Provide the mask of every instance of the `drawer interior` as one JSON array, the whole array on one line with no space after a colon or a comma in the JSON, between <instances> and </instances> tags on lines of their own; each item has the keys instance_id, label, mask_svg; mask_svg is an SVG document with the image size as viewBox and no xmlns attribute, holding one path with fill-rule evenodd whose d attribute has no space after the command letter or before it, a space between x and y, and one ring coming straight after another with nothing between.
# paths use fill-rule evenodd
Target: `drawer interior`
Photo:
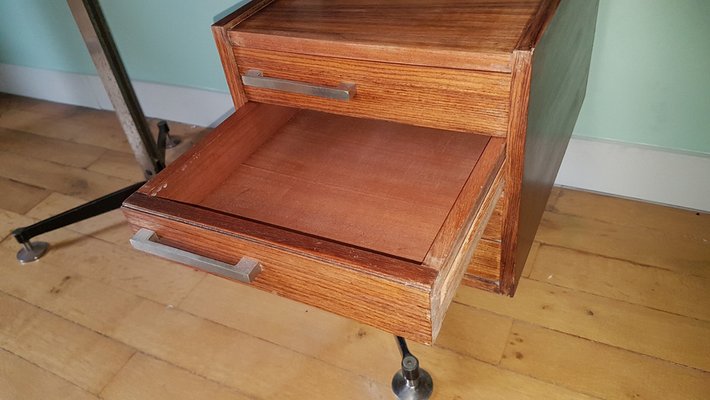
<instances>
[{"instance_id":1,"label":"drawer interior","mask_svg":"<svg viewBox=\"0 0 710 400\"><path fill-rule=\"evenodd\" d=\"M217 142L193 155L189 159L228 157L232 161L189 165L178 169L153 192L159 197L195 204L201 207L416 262L423 262L437 235L490 139L486 136L410 126L389 122L342 116L307 110L296 110L283 107L260 105L246 117L278 118L278 122L262 132L258 145L245 154L233 154L244 151L242 145L235 146L231 143L236 132L222 136ZM186 174L212 181L209 185L194 186ZM225 154L212 154L217 148Z\"/></svg>"},{"instance_id":2,"label":"drawer interior","mask_svg":"<svg viewBox=\"0 0 710 400\"><path fill-rule=\"evenodd\" d=\"M328 310L417 341L430 344L437 335L447 309L503 189L502 169L506 139L325 113L282 106L249 102L195 146L135 193L124 204L124 213L134 228L151 230L161 244L234 266L244 256L260 261L262 271L250 282L252 286Z\"/></svg>"}]
</instances>

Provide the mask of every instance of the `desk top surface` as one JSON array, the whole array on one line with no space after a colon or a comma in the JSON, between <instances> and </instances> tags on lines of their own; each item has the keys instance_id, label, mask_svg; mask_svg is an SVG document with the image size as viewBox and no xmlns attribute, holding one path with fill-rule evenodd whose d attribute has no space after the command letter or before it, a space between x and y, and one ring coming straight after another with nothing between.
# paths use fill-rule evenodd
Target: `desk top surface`
<instances>
[{"instance_id":1,"label":"desk top surface","mask_svg":"<svg viewBox=\"0 0 710 400\"><path fill-rule=\"evenodd\" d=\"M546 17L546 10L553 8L555 1L547 0L389 0L385 2L374 0L275 0L258 12L232 28L233 37L242 37L268 36L272 38L293 39L349 46L353 49L374 48L390 51L398 49L416 54L429 51L443 51L461 55L500 56L502 61L524 42L527 29Z\"/></svg>"}]
</instances>

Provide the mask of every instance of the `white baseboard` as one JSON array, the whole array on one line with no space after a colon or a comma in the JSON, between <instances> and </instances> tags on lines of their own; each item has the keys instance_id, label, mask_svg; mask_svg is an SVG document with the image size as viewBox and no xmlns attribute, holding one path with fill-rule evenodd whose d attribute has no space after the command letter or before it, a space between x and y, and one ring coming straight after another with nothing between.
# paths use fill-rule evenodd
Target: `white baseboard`
<instances>
[{"instance_id":1,"label":"white baseboard","mask_svg":"<svg viewBox=\"0 0 710 400\"><path fill-rule=\"evenodd\" d=\"M645 146L573 136L566 153L556 181L558 185L566 186L675 206L710 212L710 155L682 152Z\"/></svg>"},{"instance_id":2,"label":"white baseboard","mask_svg":"<svg viewBox=\"0 0 710 400\"><path fill-rule=\"evenodd\" d=\"M0 64L0 92L8 93L98 109L112 110L113 108L99 77L95 75L78 74L5 64ZM139 81L133 81L133 85L144 112L147 116L202 126L215 126L234 110L229 94L213 91Z\"/></svg>"},{"instance_id":3,"label":"white baseboard","mask_svg":"<svg viewBox=\"0 0 710 400\"><path fill-rule=\"evenodd\" d=\"M670 205L706 211L710 211L710 155L685 153L639 145L591 139L574 136L569 146L556 181L560 185ZM101 109L112 110L111 105L99 78L95 76L39 69L5 64L0 64L0 92ZM133 84L146 115L201 126L214 126L223 120L233 108L229 94L191 88L137 81Z\"/></svg>"}]
</instances>

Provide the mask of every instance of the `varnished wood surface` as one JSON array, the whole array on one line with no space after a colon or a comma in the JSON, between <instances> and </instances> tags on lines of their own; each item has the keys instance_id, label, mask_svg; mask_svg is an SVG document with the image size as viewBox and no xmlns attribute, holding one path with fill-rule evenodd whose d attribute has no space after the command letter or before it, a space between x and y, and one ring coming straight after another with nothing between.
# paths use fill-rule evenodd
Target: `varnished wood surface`
<instances>
[{"instance_id":1,"label":"varnished wood surface","mask_svg":"<svg viewBox=\"0 0 710 400\"><path fill-rule=\"evenodd\" d=\"M11 229L79 204L83 199L61 193L62 188L43 179L45 161L15 145L0 153L0 160L14 153L29 172L21 176L0 167L1 188L13 187L13 196L0 196L0 398L31 400L61 399L154 400L390 399L389 382L400 360L391 335L327 312L194 271L133 251L127 242L131 230L116 211L40 237L54 246L39 263L19 267L13 259L18 245L8 235ZM436 384L433 399L625 399L630 398L704 400L710 390L709 264L710 215L568 190L553 190L536 239L537 257L530 256L518 291L512 299L461 286L434 347L410 345L424 367L433 374ZM80 170L95 172L81 193L88 193L102 179L113 175L142 178L126 144L110 145L114 129L120 133L120 125L111 113L0 95L0 123L17 125L19 115L42 153L63 140L66 151L85 149L80 143L98 141L98 159L87 166L71 166L71 159L48 162L71 178ZM112 165L111 170L99 169L97 165ZM263 378L276 375L282 378L276 381ZM105 115L111 124L98 123Z\"/></svg>"},{"instance_id":2,"label":"varnished wood surface","mask_svg":"<svg viewBox=\"0 0 710 400\"><path fill-rule=\"evenodd\" d=\"M298 114L267 143L256 151L241 166L230 171L211 170L213 175L223 174L224 181L200 203L204 206L274 225L420 262L425 256L447 216L488 142L487 136L467 135L428 129L416 129L410 126L303 111ZM479 186L473 195L479 195L482 190Z\"/></svg>"},{"instance_id":3,"label":"varnished wood surface","mask_svg":"<svg viewBox=\"0 0 710 400\"><path fill-rule=\"evenodd\" d=\"M141 193L198 205L226 213L415 261L422 262L489 140L486 136L463 134L379 121L338 116L309 111L296 112L289 108L249 103L227 120L205 140L141 189ZM477 197L488 185L477 185L470 194ZM441 245L436 257L443 257L450 246ZM477 208L470 204L462 212L468 213ZM496 158L503 154L503 146L498 146ZM444 236L458 234L447 231ZM480 171L489 171L488 165Z\"/></svg>"},{"instance_id":4,"label":"varnished wood surface","mask_svg":"<svg viewBox=\"0 0 710 400\"><path fill-rule=\"evenodd\" d=\"M506 208L506 198L505 193L501 193L494 210L485 228L464 276L463 283L472 287L477 287L494 292L500 292L501 265L502 247L501 241L502 227L504 217L503 213ZM507 167L503 165L503 174L507 174Z\"/></svg>"},{"instance_id":5,"label":"varnished wood surface","mask_svg":"<svg viewBox=\"0 0 710 400\"><path fill-rule=\"evenodd\" d=\"M516 111L511 113L508 141L509 155L509 183L506 218L503 228L503 272L501 288L503 293L513 294L524 265L543 211L573 130L585 95L597 14L598 1L569 0L561 2L551 21L540 26L544 33L530 33L530 37L539 37L539 42L532 44L534 52L522 49L515 52L515 66L512 79L511 108Z\"/></svg>"},{"instance_id":6,"label":"varnished wood surface","mask_svg":"<svg viewBox=\"0 0 710 400\"><path fill-rule=\"evenodd\" d=\"M344 82L355 83L357 92L350 101L341 101L268 89L244 86L245 94L249 100L361 117L383 119L414 125L497 136L506 136L510 100L509 96L510 74L406 65L288 53L236 47L234 52L240 75L244 75L250 70L261 70L266 78L284 79L318 86L335 87Z\"/></svg>"},{"instance_id":7,"label":"varnished wood surface","mask_svg":"<svg viewBox=\"0 0 710 400\"><path fill-rule=\"evenodd\" d=\"M389 260L385 257L343 249L335 256L322 252L305 250L299 247L290 250L263 240L257 241L242 233L243 229L233 232L226 231L237 225L228 218L222 215L210 219L205 213L189 209L180 209L178 204L171 208L167 201L151 204L150 197L129 199L134 205L123 210L131 225L147 228L157 232L163 243L234 265L243 255L259 260L262 270L250 286L353 319L419 342L432 343L432 328L430 298L432 271L396 260ZM392 269L406 275L406 279L398 282L388 270L390 265L396 265ZM377 274L364 272L363 263L377 270ZM188 220L175 220L174 215L190 216ZM276 232L278 239L283 240L284 232ZM153 210L166 213L161 215ZM186 268L175 264L176 268Z\"/></svg>"},{"instance_id":8,"label":"varnished wood surface","mask_svg":"<svg viewBox=\"0 0 710 400\"><path fill-rule=\"evenodd\" d=\"M173 199L187 203L198 204L211 192L222 184L224 176L240 166L253 152L267 141L272 135L292 118L296 110L273 106L259 105L251 103L239 109L207 137L187 152L176 162L165 169L163 173L151 180L138 191L147 195ZM239 134L233 134L236 129Z\"/></svg>"},{"instance_id":9,"label":"varnished wood surface","mask_svg":"<svg viewBox=\"0 0 710 400\"><path fill-rule=\"evenodd\" d=\"M386 2L343 0L325 2L306 0L277 0L257 14L235 26L230 32L230 38L236 46L357 59L382 61L402 64L423 65L510 72L510 57L526 27L538 10L541 0L510 0L493 3L479 0L437 0L433 1L415 0L403 0Z\"/></svg>"},{"instance_id":10,"label":"varnished wood surface","mask_svg":"<svg viewBox=\"0 0 710 400\"><path fill-rule=\"evenodd\" d=\"M501 273L501 264L502 248L500 240L494 240L482 238L476 249L465 276L464 283L470 284L475 287L475 280L481 280L496 287L494 291L498 292L500 283Z\"/></svg>"},{"instance_id":11,"label":"varnished wood surface","mask_svg":"<svg viewBox=\"0 0 710 400\"><path fill-rule=\"evenodd\" d=\"M502 204L504 218L493 227L501 232L494 238L485 238L487 246L469 269L467 282L512 295L526 259L542 210L560 164L584 95L597 9L597 2L546 0L523 2L502 2L443 0L428 2L405 0L380 4L342 0L326 3L307 0L275 0L254 13L239 14L229 22L228 35L235 60L226 60L242 75L253 69L261 70L265 76L324 86L336 86L345 81L358 85L358 92L350 102L341 102L272 90L246 87L245 94L250 100L318 110L333 113L377 118L424 126L507 137L507 186Z\"/></svg>"},{"instance_id":12,"label":"varnished wood surface","mask_svg":"<svg viewBox=\"0 0 710 400\"><path fill-rule=\"evenodd\" d=\"M463 233L459 234L450 255L446 259L440 270L439 276L433 286L432 294L432 336L436 338L442 327L446 313L455 295L484 232L484 228L494 211L496 203L499 199L504 187L504 178L505 172L499 168L500 164L495 163L497 173L486 178L491 184L486 196L481 200L481 204L473 216L465 219ZM504 158L499 154L498 159Z\"/></svg>"},{"instance_id":13,"label":"varnished wood surface","mask_svg":"<svg viewBox=\"0 0 710 400\"><path fill-rule=\"evenodd\" d=\"M486 150L477 162L476 168L471 174L462 188L455 203L450 209L424 259L424 264L435 268L442 269L452 262L451 249L460 249L467 235L468 231L483 201L487 200L490 210L486 209L487 215L484 220L479 221L480 226L476 231L480 231L479 237L482 237L485 227L492 215L504 184L503 179L499 174L505 158L505 138L492 138L488 144ZM488 189L496 185L497 189ZM485 192L485 196L481 196L481 192ZM499 181L494 185L494 180Z\"/></svg>"},{"instance_id":14,"label":"varnished wood surface","mask_svg":"<svg viewBox=\"0 0 710 400\"><path fill-rule=\"evenodd\" d=\"M226 79L235 108L238 109L246 103L247 101L237 69L232 60L234 59L233 48L228 37L228 31L235 26L254 14L274 0L257 0L246 3L233 12L213 24L212 29L213 36L219 54Z\"/></svg>"},{"instance_id":15,"label":"varnished wood surface","mask_svg":"<svg viewBox=\"0 0 710 400\"><path fill-rule=\"evenodd\" d=\"M162 243L234 265L244 255L260 260L263 270L252 285L356 320L417 341L430 343L434 340L473 251L500 194L502 183L494 184L505 155L505 139L417 127L261 104L248 103L199 144L124 202L124 212L133 227L155 230Z\"/></svg>"}]
</instances>

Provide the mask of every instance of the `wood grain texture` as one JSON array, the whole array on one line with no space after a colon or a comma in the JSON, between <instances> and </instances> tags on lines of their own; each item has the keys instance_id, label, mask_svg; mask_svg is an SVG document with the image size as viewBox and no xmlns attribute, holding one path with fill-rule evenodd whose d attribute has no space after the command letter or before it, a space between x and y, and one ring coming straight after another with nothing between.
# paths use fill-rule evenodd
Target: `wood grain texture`
<instances>
[{"instance_id":1,"label":"wood grain texture","mask_svg":"<svg viewBox=\"0 0 710 400\"><path fill-rule=\"evenodd\" d=\"M77 325L32 305L0 292L0 320L4 322L0 327L0 346L53 373L91 393L98 394L101 390L123 366L133 354L134 350L125 345ZM49 290L52 295L61 290L61 284ZM58 336L56 332L64 332Z\"/></svg>"},{"instance_id":2,"label":"wood grain texture","mask_svg":"<svg viewBox=\"0 0 710 400\"><path fill-rule=\"evenodd\" d=\"M110 176L115 176L130 181L138 182L145 178L140 167L136 164L135 159L131 154L112 150L108 150L87 168L88 170L101 173Z\"/></svg>"},{"instance_id":3,"label":"wood grain texture","mask_svg":"<svg viewBox=\"0 0 710 400\"><path fill-rule=\"evenodd\" d=\"M691 276L710 278L710 241L710 215L686 210L663 208L657 205L647 204L636 206L631 200L607 199L602 196L586 193L564 193L544 215L537 234L537 240L543 243L600 255L609 258L630 261L643 266L655 267ZM590 210L587 214L576 210Z\"/></svg>"},{"instance_id":4,"label":"wood grain texture","mask_svg":"<svg viewBox=\"0 0 710 400\"><path fill-rule=\"evenodd\" d=\"M710 290L710 279L642 265L626 261L555 246L542 245L537 256L536 266L529 277L533 279L576 290L587 292L636 304L643 304L656 309L692 317L710 322Z\"/></svg>"},{"instance_id":5,"label":"wood grain texture","mask_svg":"<svg viewBox=\"0 0 710 400\"><path fill-rule=\"evenodd\" d=\"M212 294L203 302L209 306L171 307L151 302L113 287L85 279L54 297L44 295L62 276L50 268L45 271L13 269L9 274L13 279L0 281L0 290L11 292L67 319L127 344L148 355L256 399L389 399L392 361L399 357L391 335L321 311L254 290L263 296L242 296L250 288L213 277L201 290L201 295ZM440 396L452 399L474 395L482 398L591 399L563 388L500 368L466 355L464 350L425 346L409 343L427 368L437 372ZM470 335L470 344L501 349L500 337L507 338L510 323L492 313L475 310L467 312L457 308L449 315L462 318L452 326L487 327L488 332L476 335L476 331L458 330L459 335ZM282 377L277 384L262 379L275 374ZM496 359L492 348L481 351ZM321 384L323 380L335 380L335 384ZM342 390L344 381L348 381L347 392ZM224 294L227 288L236 291L229 295ZM241 319L245 312L252 316ZM487 337L493 342L480 342ZM288 302L296 307L283 306ZM481 321L491 325L477 325ZM283 371L285 365L294 366ZM163 378L169 381L170 373Z\"/></svg>"},{"instance_id":6,"label":"wood grain texture","mask_svg":"<svg viewBox=\"0 0 710 400\"><path fill-rule=\"evenodd\" d=\"M476 248L468 266L462 282L464 285L494 292L500 292L500 282L502 271L501 258L502 260L502 226L504 219L504 211L506 208L506 195L504 191L497 202L493 213L486 226L481 239ZM506 166L503 166L503 171L507 174Z\"/></svg>"},{"instance_id":7,"label":"wood grain texture","mask_svg":"<svg viewBox=\"0 0 710 400\"><path fill-rule=\"evenodd\" d=\"M317 110L360 117L384 119L421 126L499 136L505 136L508 117L510 74L416 66L288 53L236 47L234 51L240 75L244 75L253 69L262 71L265 77L283 79L321 86L335 87L344 82L354 83L358 91L350 101L341 101L268 89L245 86L244 89L249 100Z\"/></svg>"},{"instance_id":8,"label":"wood grain texture","mask_svg":"<svg viewBox=\"0 0 710 400\"><path fill-rule=\"evenodd\" d=\"M505 139L333 115L304 110L293 115L294 110L277 106L248 103L237 112L242 118L232 117L196 147L126 201L123 209L132 225L152 229L167 244L232 264L245 255L259 259L265 268L253 285L428 344L434 339L470 257L502 190L501 167L505 153ZM267 133L257 134L264 118L270 118ZM267 112L276 111L281 117L273 117Z\"/></svg>"},{"instance_id":9,"label":"wood grain texture","mask_svg":"<svg viewBox=\"0 0 710 400\"><path fill-rule=\"evenodd\" d=\"M657 310L643 306L528 279L524 277L514 299L475 290L460 291L455 301L491 311L552 330L561 332L596 342L707 371L710 369L710 322Z\"/></svg>"},{"instance_id":10,"label":"wood grain texture","mask_svg":"<svg viewBox=\"0 0 710 400\"><path fill-rule=\"evenodd\" d=\"M0 349L0 398L7 399L42 400L53 398L85 400L98 400L99 398L44 369L6 350Z\"/></svg>"},{"instance_id":11,"label":"wood grain texture","mask_svg":"<svg viewBox=\"0 0 710 400\"><path fill-rule=\"evenodd\" d=\"M72 143L57 139L48 138L30 133L0 128L0 151L26 156L33 158L49 161L68 166L82 168L86 167L98 159L106 150L100 147L76 143Z\"/></svg>"},{"instance_id":12,"label":"wood grain texture","mask_svg":"<svg viewBox=\"0 0 710 400\"><path fill-rule=\"evenodd\" d=\"M485 152L480 158L475 169L463 186L457 199L440 228L424 260L424 264L441 270L450 264L462 245L484 200L488 203L490 209L486 208L487 218L477 221L480 226L475 229L482 236L485 227L492 214L504 183L499 175L505 156L505 139L499 138L490 140ZM494 180L498 180L495 186Z\"/></svg>"},{"instance_id":13,"label":"wood grain texture","mask_svg":"<svg viewBox=\"0 0 710 400\"><path fill-rule=\"evenodd\" d=\"M56 139L68 142L89 145L101 148L120 151L131 154L129 145L116 117L112 116L114 123L110 125L103 123L95 123L93 119L86 120L69 117L64 118L26 109L17 109L0 113L0 127L17 131L30 133L47 138ZM49 125L53 129L46 129ZM85 132L92 132L91 136Z\"/></svg>"},{"instance_id":14,"label":"wood grain texture","mask_svg":"<svg viewBox=\"0 0 710 400\"><path fill-rule=\"evenodd\" d=\"M514 56L514 69L512 74L511 95L511 111L508 132L507 161L506 165L507 169L508 185L506 189L505 208L501 234L502 251L501 262L501 277L498 286L502 292L510 295L514 294L517 282L516 252L519 251L518 245L517 234L520 227L520 195L522 188L522 177L524 165L523 159L527 124L527 113L529 102L529 93L531 73L531 53L527 51L515 51Z\"/></svg>"},{"instance_id":15,"label":"wood grain texture","mask_svg":"<svg viewBox=\"0 0 710 400\"><path fill-rule=\"evenodd\" d=\"M161 242L201 255L234 264L244 255L260 260L263 270L250 285L366 323L373 324L384 330L425 343L431 343L430 289L434 279L434 271L412 264L321 240L312 240L310 249L301 234L290 235L282 230L243 221L238 226L237 221L224 215L207 216L210 211L186 208L178 203L169 204L167 200L157 200L160 204L150 204L156 199L136 193L124 210L129 223L158 232ZM300 241L298 247L284 247L284 242ZM189 216L188 220L178 221L176 215ZM262 239L258 241L254 233L257 229ZM263 240L267 234L271 241Z\"/></svg>"},{"instance_id":16,"label":"wood grain texture","mask_svg":"<svg viewBox=\"0 0 710 400\"><path fill-rule=\"evenodd\" d=\"M28 211L38 203L48 196L50 192L42 188L37 187L6 178L0 177L0 193L4 194L0 198L0 209L22 214Z\"/></svg>"},{"instance_id":17,"label":"wood grain texture","mask_svg":"<svg viewBox=\"0 0 710 400\"><path fill-rule=\"evenodd\" d=\"M101 393L101 398L105 400L121 400L125 399L140 400L192 400L196 399L227 400L248 400L250 397L205 378L160 360L138 353L129 361Z\"/></svg>"},{"instance_id":18,"label":"wood grain texture","mask_svg":"<svg viewBox=\"0 0 710 400\"><path fill-rule=\"evenodd\" d=\"M141 188L139 192L154 196L173 199L189 203L198 203L216 187L220 185L223 179L235 169L295 114L295 110L276 106L262 105L251 103L239 109L208 136ZM208 170L212 173L204 173Z\"/></svg>"},{"instance_id":19,"label":"wood grain texture","mask_svg":"<svg viewBox=\"0 0 710 400\"><path fill-rule=\"evenodd\" d=\"M6 337L0 349L0 399L137 399L230 398L267 399L391 399L390 380L399 356L391 334L330 313L250 287L190 270L128 249L126 237L102 240L62 230L62 234L41 237L54 245L43 261L19 267L13 260L18 247L12 238L6 238L0 245L0 291L35 307L49 317L19 319L34 329ZM707 293L704 275L708 264L709 215L560 188L551 196L536 242L543 241L538 258L528 257L523 278L535 260L530 280L523 280L514 299L461 286L433 347L409 342L413 352L436 380L436 399L630 399L636 394L648 399L705 399L710 387L710 347L705 308ZM25 349L39 337L42 359L65 359L65 349L84 348L90 335L76 334L77 329L95 332L104 339L122 343L138 352L97 397L53 373L50 363L34 364L3 348ZM88 381L106 366L100 361L101 346L76 352L73 366L82 358L93 368L68 368L67 379ZM26 99L27 109L70 113L77 124L84 122L84 110L92 121L96 111ZM38 218L81 201L54 193L28 214ZM0 209L0 237L12 228L33 222L29 217ZM32 193L17 190L18 201L35 202ZM112 217L89 224L99 230L116 219ZM16 312L0 324L1 331L11 324ZM115 167L129 172L135 165L120 163ZM281 376L276 384L263 376ZM68 322L47 324L51 318ZM82 130L87 137L99 132Z\"/></svg>"},{"instance_id":20,"label":"wood grain texture","mask_svg":"<svg viewBox=\"0 0 710 400\"><path fill-rule=\"evenodd\" d=\"M494 210L494 212L490 219L486 225L483 235L482 239L496 240L500 241L501 235L502 235L503 215L505 208L505 201L498 201ZM501 197L505 198L505 193L503 193Z\"/></svg>"},{"instance_id":21,"label":"wood grain texture","mask_svg":"<svg viewBox=\"0 0 710 400\"><path fill-rule=\"evenodd\" d=\"M62 229L41 236L43 240L51 243L51 250L43 259L44 271L52 266L56 271L64 273L62 278L72 275L67 271L72 271L86 277L118 286L122 290L139 296L166 304L176 303L182 298L204 277L204 273L182 268L174 268L175 264L166 260L151 257L135 250L125 244L129 236L124 236L122 245L120 246L66 229ZM18 249L13 239L0 243L0 250L9 261ZM73 278L58 281L55 286L62 291L69 286L82 284ZM8 268L17 266L13 263L7 263ZM61 266L72 265L70 269Z\"/></svg>"},{"instance_id":22,"label":"wood grain texture","mask_svg":"<svg viewBox=\"0 0 710 400\"><path fill-rule=\"evenodd\" d=\"M504 225L503 240L503 264L502 292L511 295L515 292L516 283L522 272L527 256L578 115L585 93L598 7L598 1L570 0L561 3L556 11L544 10L539 14L553 19L546 23L538 23L539 29L545 29L544 33L528 33L533 38L540 38L530 50L523 49L514 51L515 63L511 96L511 115L508 140L509 156L509 181L507 218ZM556 2L552 1L549 7L556 7Z\"/></svg>"},{"instance_id":23,"label":"wood grain texture","mask_svg":"<svg viewBox=\"0 0 710 400\"><path fill-rule=\"evenodd\" d=\"M227 82L234 104L236 110L242 107L247 101L239 74L236 67L232 61L234 58L233 49L228 36L228 31L235 26L263 8L274 0L258 0L248 2L233 12L218 21L212 25L212 33L221 61Z\"/></svg>"},{"instance_id":24,"label":"wood grain texture","mask_svg":"<svg viewBox=\"0 0 710 400\"><path fill-rule=\"evenodd\" d=\"M313 0L280 0L230 30L230 38L236 46L280 51L407 64L510 72L510 56L526 26L537 10L539 0L520 1L506 0L494 3L482 1L439 0L435 1L413 0L390 1L386 3L343 0L325 2Z\"/></svg>"},{"instance_id":25,"label":"wood grain texture","mask_svg":"<svg viewBox=\"0 0 710 400\"><path fill-rule=\"evenodd\" d=\"M128 186L134 182L97 173L80 168L63 165L39 159L29 158L19 155L0 151L0 177L23 183L30 183L36 187L58 192L87 200L91 200Z\"/></svg>"},{"instance_id":26,"label":"wood grain texture","mask_svg":"<svg viewBox=\"0 0 710 400\"><path fill-rule=\"evenodd\" d=\"M209 277L179 307L184 310L232 328L242 330L271 342L323 360L335 368L341 368L354 374L377 377L377 381L389 386L392 372L391 360L397 360L398 354L392 343L391 335L316 309L239 285L234 285L217 278ZM412 349L427 370L435 371L438 384L436 396L446 399L489 398L568 399L589 398L567 391L555 391L552 385L495 367L498 363L509 334L511 322L508 318L462 305L452 304L436 345L431 347L409 343ZM378 399L388 399L391 395L388 388ZM250 307L249 304L261 304L259 308Z\"/></svg>"},{"instance_id":27,"label":"wood grain texture","mask_svg":"<svg viewBox=\"0 0 710 400\"><path fill-rule=\"evenodd\" d=\"M469 213L480 205L463 200L459 194L472 173L481 177L476 187L464 191L476 199L486 193L490 162L479 157L485 152L493 157L502 157L503 147L487 146L490 138L478 135L466 135L450 132L302 110L238 167L226 173L210 168L203 171L211 175L223 174L225 180L200 202L202 206L281 227L418 262L422 261L433 242L441 242L437 235L445 237L458 234L447 226L440 232L453 205L465 203L457 213ZM447 254L452 247L445 243L435 247ZM218 149L226 148L215 143Z\"/></svg>"},{"instance_id":28,"label":"wood grain texture","mask_svg":"<svg viewBox=\"0 0 710 400\"><path fill-rule=\"evenodd\" d=\"M504 185L503 174L499 167L502 160L502 154L499 154L494 169L499 172L491 173L485 178L492 182L473 217L469 217L461 231L457 236L462 238L461 242L457 240L452 252L441 267L440 273L433 287L432 294L432 310L433 334L434 340L441 329L446 313L466 271L472 257L483 233L483 228L493 212L496 202L500 197ZM500 145L502 149L502 140Z\"/></svg>"},{"instance_id":29,"label":"wood grain texture","mask_svg":"<svg viewBox=\"0 0 710 400\"><path fill-rule=\"evenodd\" d=\"M482 238L477 247L466 274L466 279L481 279L498 285L500 280L501 268L501 242L493 240Z\"/></svg>"},{"instance_id":30,"label":"wood grain texture","mask_svg":"<svg viewBox=\"0 0 710 400\"><path fill-rule=\"evenodd\" d=\"M702 371L664 362L658 359L638 354L584 339L520 322L515 322L501 364L504 368L555 383L561 386L602 399L651 399L658 400L671 398L700 400L706 398L710 388L710 374Z\"/></svg>"},{"instance_id":31,"label":"wood grain texture","mask_svg":"<svg viewBox=\"0 0 710 400\"><path fill-rule=\"evenodd\" d=\"M0 209L0 239L4 240L11 235L12 230L18 227L29 225L35 222L33 219L23 215L18 214L14 212Z\"/></svg>"},{"instance_id":32,"label":"wood grain texture","mask_svg":"<svg viewBox=\"0 0 710 400\"><path fill-rule=\"evenodd\" d=\"M248 399L339 399L356 400L374 398L384 399L389 390L387 383L380 383L372 378L338 368L319 359L188 313L173 306L154 302L119 289L78 275L75 284L67 286L64 291L52 296L47 295L48 291L64 277L48 267L45 271L30 268L25 270L0 264L4 276L12 276L12 281L0 280L1 288L25 299L31 299L43 308L71 321L125 344L151 357L163 360L178 368L244 394ZM265 380L263 376L279 376L279 380ZM345 380L349 382L347 391L342 391ZM17 396L10 399L23 399L27 397ZM67 400L76 398L68 395ZM34 382L38 387L42 382ZM132 398L127 395L121 398Z\"/></svg>"},{"instance_id":33,"label":"wood grain texture","mask_svg":"<svg viewBox=\"0 0 710 400\"><path fill-rule=\"evenodd\" d=\"M356 373L389 378L388 360L396 359L396 348L391 347L392 339L390 334L321 310L242 285L235 285L225 280L210 276L200 283L178 307L190 313L261 338L268 341L320 359L337 367ZM462 305L452 304L447 314L446 322L435 345L466 354L491 363L498 363L510 326L511 320L488 312L482 312ZM434 357L443 357L448 359L451 355L440 354L427 357L427 364ZM456 363L452 363L448 367L452 372ZM361 352L371 356L360 357Z\"/></svg>"},{"instance_id":34,"label":"wood grain texture","mask_svg":"<svg viewBox=\"0 0 710 400\"><path fill-rule=\"evenodd\" d=\"M333 113L383 119L424 126L507 137L507 184L499 215L501 220L490 225L484 257L474 260L469 282L512 295L523 268L551 186L560 164L584 95L597 9L597 2L546 0L502 2L443 0L432 2L404 0L380 4L342 0L326 3L308 0L277 0L247 18L234 19L227 30L239 75L256 68L266 76L326 86L336 86L343 82L355 82L359 91L351 101L343 102L252 87L243 88L249 100L306 108ZM500 240L500 251L490 244Z\"/></svg>"},{"instance_id":35,"label":"wood grain texture","mask_svg":"<svg viewBox=\"0 0 710 400\"><path fill-rule=\"evenodd\" d=\"M535 46L539 43L541 36L545 32L547 27L553 18L559 6L560 0L541 0L537 6L537 9L532 17L527 23L514 49L520 51L526 51L533 50Z\"/></svg>"}]
</instances>

